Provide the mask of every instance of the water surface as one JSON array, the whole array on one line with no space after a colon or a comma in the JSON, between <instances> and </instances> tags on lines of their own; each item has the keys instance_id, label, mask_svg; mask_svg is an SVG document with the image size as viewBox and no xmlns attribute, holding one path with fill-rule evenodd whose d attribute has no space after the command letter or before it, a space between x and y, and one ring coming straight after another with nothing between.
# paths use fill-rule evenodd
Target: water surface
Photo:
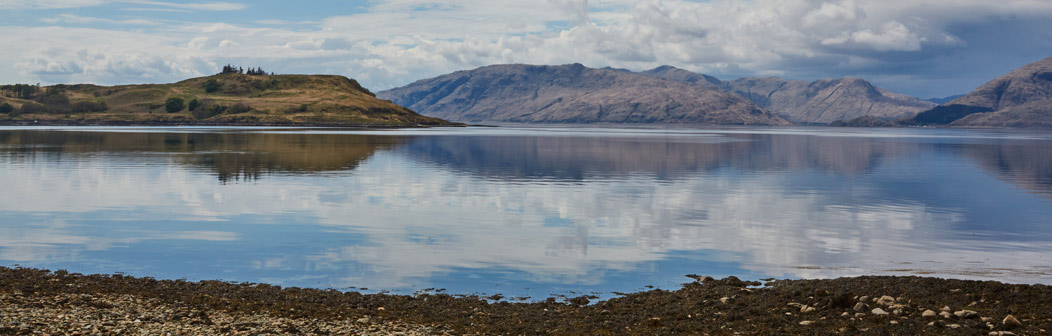
<instances>
[{"instance_id":1,"label":"water surface","mask_svg":"<svg viewBox=\"0 0 1052 336\"><path fill-rule=\"evenodd\" d=\"M456 293L503 293L511 296L632 291L651 285L673 289L692 273L753 279L844 276L870 274L921 275L1052 284L1052 136L1040 132L959 130L862 130L819 128L749 129L473 128L378 131L277 128L4 128L0 133L0 265L197 280L214 279L319 288L364 288L402 293L437 287Z\"/></svg>"}]
</instances>

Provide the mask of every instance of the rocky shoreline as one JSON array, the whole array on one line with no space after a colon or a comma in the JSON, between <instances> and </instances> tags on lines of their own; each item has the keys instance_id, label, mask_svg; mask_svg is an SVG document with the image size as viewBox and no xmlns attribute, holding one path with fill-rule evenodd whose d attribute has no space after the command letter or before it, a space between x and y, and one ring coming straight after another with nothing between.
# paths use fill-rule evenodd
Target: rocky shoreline
<instances>
[{"instance_id":1,"label":"rocky shoreline","mask_svg":"<svg viewBox=\"0 0 1052 336\"><path fill-rule=\"evenodd\" d=\"M364 334L368 335L581 334L616 335L696 334L701 335L844 334L1043 335L1052 330L1052 286L914 277L868 276L827 280L772 280L765 283L742 281L732 277L720 280L691 275L681 289L673 291L657 290L627 294L606 301L592 302L586 297L525 303L495 302L489 298L428 293L413 296L359 293L213 281L160 280L113 275L88 275L32 269L0 267L0 335L280 335L287 334L320 335Z\"/></svg>"}]
</instances>

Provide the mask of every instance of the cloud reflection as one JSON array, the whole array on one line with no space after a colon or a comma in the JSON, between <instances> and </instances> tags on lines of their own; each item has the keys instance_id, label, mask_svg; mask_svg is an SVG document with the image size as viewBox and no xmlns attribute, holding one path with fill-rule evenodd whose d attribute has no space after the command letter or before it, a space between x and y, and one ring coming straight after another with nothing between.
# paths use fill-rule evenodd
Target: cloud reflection
<instances>
[{"instance_id":1,"label":"cloud reflection","mask_svg":"<svg viewBox=\"0 0 1052 336\"><path fill-rule=\"evenodd\" d=\"M823 277L866 274L927 274L1024 282L1046 282L1050 273L1052 204L1019 187L1041 188L1045 174L1043 158L1029 164L1029 153L1047 151L1045 142L987 140L827 137L804 134L725 134L669 139L618 134L603 136L462 136L453 133L422 136L343 135L274 137L224 132L178 142L179 151L169 149L171 135L134 136L130 141L109 133L96 138L106 145L20 141L0 151L0 184L16 192L0 194L0 260L42 265L55 260L83 260L84 253L118 248L147 253L157 241L195 241L165 244L166 248L225 256L193 269L197 277L321 287L420 288L441 277L475 284L502 280L483 278L497 272L537 286L569 285L615 290L606 286L620 273L679 280L685 268L694 273L724 272L801 277ZM233 171L262 162L273 173L251 183L223 184L214 171L227 169L203 159L218 152L255 152L259 160L233 160ZM133 253L107 254L125 264L152 262ZM991 157L1013 157L1012 169L989 169ZM660 265L677 255L695 256L672 270ZM228 144L211 148L197 141ZM317 148L302 153L290 148Z\"/></svg>"}]
</instances>

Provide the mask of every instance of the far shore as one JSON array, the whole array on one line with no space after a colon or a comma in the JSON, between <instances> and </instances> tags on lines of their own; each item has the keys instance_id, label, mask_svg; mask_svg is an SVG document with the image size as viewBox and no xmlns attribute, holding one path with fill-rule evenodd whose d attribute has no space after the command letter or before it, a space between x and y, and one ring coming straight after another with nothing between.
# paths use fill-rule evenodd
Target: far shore
<instances>
[{"instance_id":1,"label":"far shore","mask_svg":"<svg viewBox=\"0 0 1052 336\"><path fill-rule=\"evenodd\" d=\"M152 127L192 127L196 126L219 127L225 126L234 127L322 127L345 128L380 129L419 128L448 127L464 127L469 125L460 124L438 125L425 125L359 124L333 123L235 123L197 122L133 121L66 121L32 120L15 121L11 120L0 120L0 126L82 126L107 127L111 126Z\"/></svg>"},{"instance_id":2,"label":"far shore","mask_svg":"<svg viewBox=\"0 0 1052 336\"><path fill-rule=\"evenodd\" d=\"M673 291L657 290L626 294L600 302L584 297L523 303L493 301L500 298L438 294L402 295L374 294L215 281L160 280L119 275L84 275L59 271L0 267L0 334L160 334L187 335L210 334L272 334L463 335L468 334L515 335L555 334L560 335L605 335L710 334L715 335L838 334L1041 335L1052 329L1052 286L917 277L868 276L820 280L772 280L765 283L743 281L734 277L718 280L706 276L688 275L682 288Z\"/></svg>"}]
</instances>

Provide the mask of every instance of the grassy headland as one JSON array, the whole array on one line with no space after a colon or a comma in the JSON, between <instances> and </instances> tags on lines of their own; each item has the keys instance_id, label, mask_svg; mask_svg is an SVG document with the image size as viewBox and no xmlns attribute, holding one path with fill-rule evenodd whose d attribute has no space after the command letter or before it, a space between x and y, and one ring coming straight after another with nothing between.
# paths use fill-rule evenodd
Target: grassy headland
<instances>
[{"instance_id":1,"label":"grassy headland","mask_svg":"<svg viewBox=\"0 0 1052 336\"><path fill-rule=\"evenodd\" d=\"M340 126L426 126L455 125L444 120L424 116L392 102L375 98L374 94L352 79L335 75L285 75L245 74L234 72L190 79L170 84L157 84L102 86L89 84L38 86L22 84L0 86L0 124L117 125L305 125Z\"/></svg>"}]
</instances>

